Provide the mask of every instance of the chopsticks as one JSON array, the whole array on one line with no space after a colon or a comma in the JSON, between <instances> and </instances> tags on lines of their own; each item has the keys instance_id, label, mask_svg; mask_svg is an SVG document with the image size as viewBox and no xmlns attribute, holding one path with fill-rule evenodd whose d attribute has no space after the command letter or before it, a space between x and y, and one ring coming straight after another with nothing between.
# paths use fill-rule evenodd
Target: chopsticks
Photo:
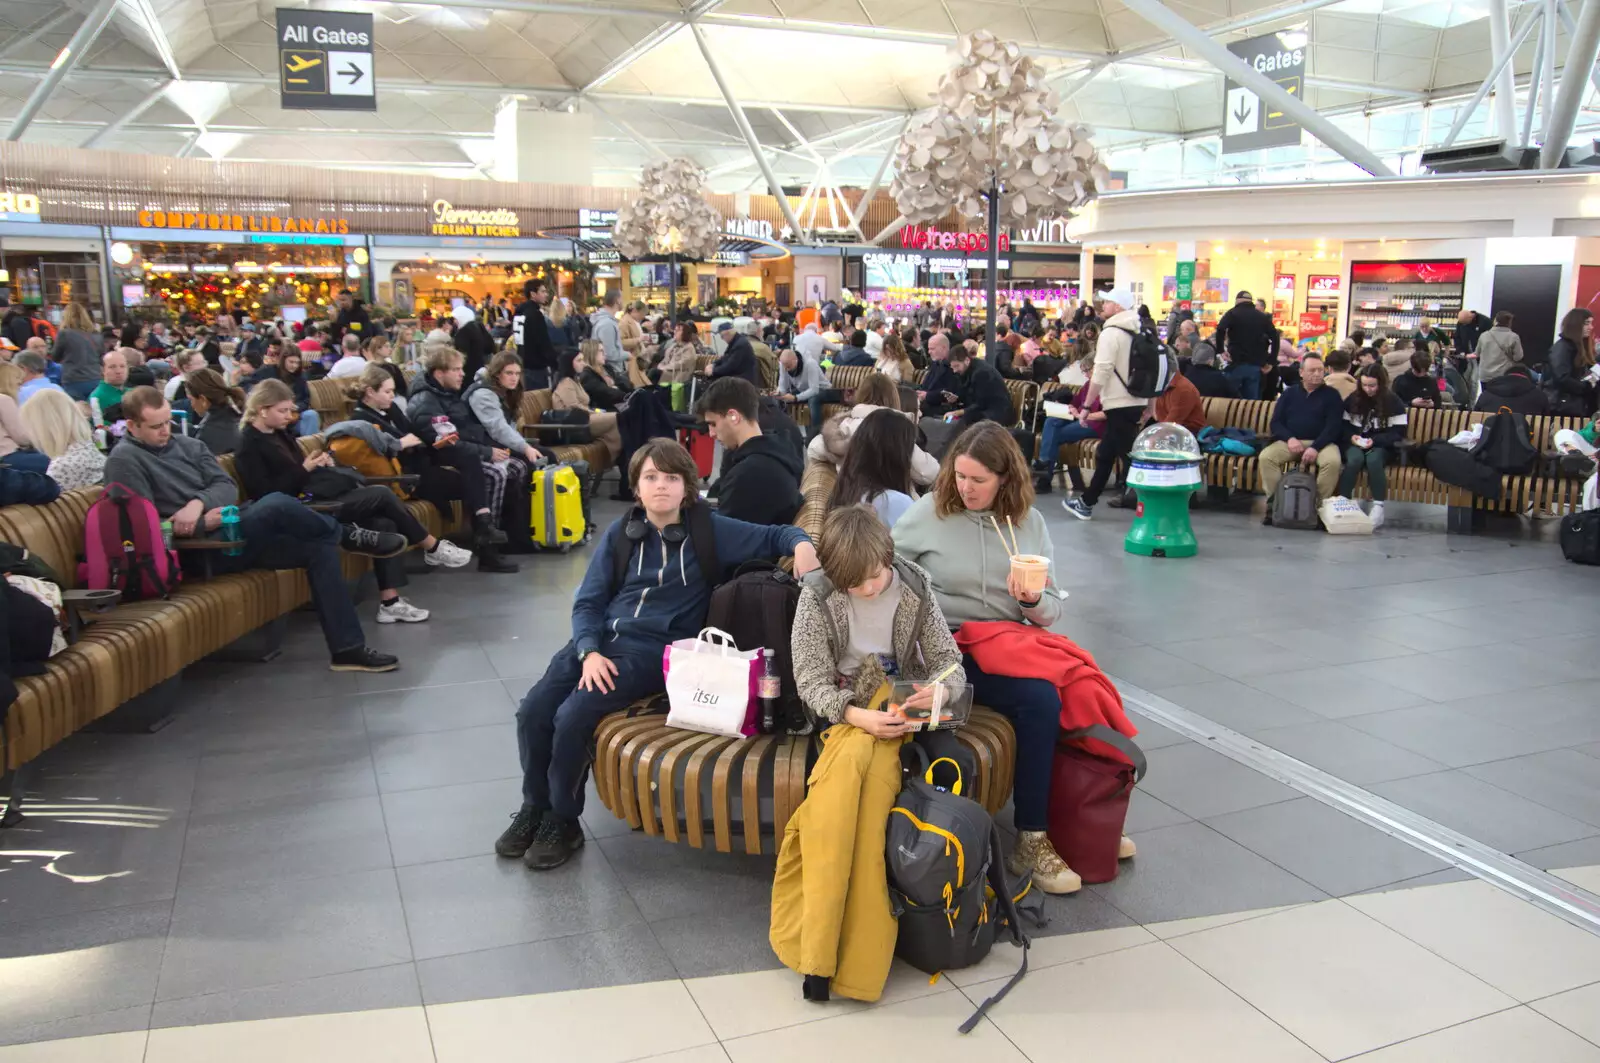
<instances>
[{"instance_id":1,"label":"chopsticks","mask_svg":"<svg viewBox=\"0 0 1600 1063\"><path fill-rule=\"evenodd\" d=\"M1012 531L1012 540L1008 541L1005 533L1000 527L996 518L991 514L989 518L1009 557L1014 558L1020 551L1016 544L1014 525L1009 517L1007 522Z\"/></svg>"}]
</instances>

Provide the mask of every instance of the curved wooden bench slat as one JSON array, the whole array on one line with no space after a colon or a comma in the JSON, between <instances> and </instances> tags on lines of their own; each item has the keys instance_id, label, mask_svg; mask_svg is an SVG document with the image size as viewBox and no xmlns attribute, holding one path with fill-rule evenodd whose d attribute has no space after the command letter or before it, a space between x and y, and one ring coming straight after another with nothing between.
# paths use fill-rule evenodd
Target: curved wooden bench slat
<instances>
[{"instance_id":1,"label":"curved wooden bench slat","mask_svg":"<svg viewBox=\"0 0 1600 1063\"><path fill-rule=\"evenodd\" d=\"M704 824L701 773L707 760L719 754L729 746L744 740L718 736L714 740L699 747L690 757L686 765L683 785L685 798L685 822L688 844L696 848L704 848Z\"/></svg>"},{"instance_id":2,"label":"curved wooden bench slat","mask_svg":"<svg viewBox=\"0 0 1600 1063\"><path fill-rule=\"evenodd\" d=\"M713 847L722 852L735 852L735 802L738 806L742 851L754 855L763 853L763 838L771 834L774 850L780 846L785 829L806 795L809 765L819 740L817 736L760 736L740 739L667 727L663 714L632 717L617 712L604 718L596 731L594 776L602 804L618 818L647 833L700 848ZM978 767L968 793L994 814L1009 798L1014 776L1015 738L1010 721L988 709L976 708L968 725L955 734L972 751ZM762 808L770 800L770 824Z\"/></svg>"},{"instance_id":3,"label":"curved wooden bench slat","mask_svg":"<svg viewBox=\"0 0 1600 1063\"><path fill-rule=\"evenodd\" d=\"M680 812L678 805L679 788L677 771L679 763L686 755L719 738L713 735L690 732L690 739L672 747L663 758L657 778L664 838L674 843L680 840L679 828Z\"/></svg>"}]
</instances>

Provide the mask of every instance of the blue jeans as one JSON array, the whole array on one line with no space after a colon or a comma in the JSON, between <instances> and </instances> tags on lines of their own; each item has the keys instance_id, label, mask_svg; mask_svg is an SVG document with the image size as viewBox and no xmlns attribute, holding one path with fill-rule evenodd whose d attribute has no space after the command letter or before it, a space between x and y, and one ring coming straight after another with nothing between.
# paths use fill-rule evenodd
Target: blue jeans
<instances>
[{"instance_id":1,"label":"blue jeans","mask_svg":"<svg viewBox=\"0 0 1600 1063\"><path fill-rule=\"evenodd\" d=\"M76 401L87 402L90 396L98 385L99 380L89 380L87 381L79 381L60 385L69 396Z\"/></svg>"},{"instance_id":2,"label":"blue jeans","mask_svg":"<svg viewBox=\"0 0 1600 1063\"><path fill-rule=\"evenodd\" d=\"M1260 367L1256 365L1234 364L1225 370L1225 374L1235 385L1242 399L1260 399L1263 374Z\"/></svg>"},{"instance_id":3,"label":"blue jeans","mask_svg":"<svg viewBox=\"0 0 1600 1063\"><path fill-rule=\"evenodd\" d=\"M1052 417L1046 417L1039 454L1039 463L1053 468L1057 464L1060 446L1088 439L1097 438L1095 431L1084 422Z\"/></svg>"},{"instance_id":4,"label":"blue jeans","mask_svg":"<svg viewBox=\"0 0 1600 1063\"><path fill-rule=\"evenodd\" d=\"M320 430L320 415L314 410L308 409L300 413L296 434L300 436L308 436L317 434Z\"/></svg>"},{"instance_id":5,"label":"blue jeans","mask_svg":"<svg viewBox=\"0 0 1600 1063\"><path fill-rule=\"evenodd\" d=\"M342 572L339 543L341 526L331 517L311 510L296 499L283 493L272 493L240 509L240 534L245 543L242 553L231 557L221 553L214 558L216 573L224 574L255 569L305 569L310 586L311 598L331 654L363 646L366 641Z\"/></svg>"},{"instance_id":6,"label":"blue jeans","mask_svg":"<svg viewBox=\"0 0 1600 1063\"><path fill-rule=\"evenodd\" d=\"M0 458L0 465L20 470L42 474L46 474L50 459L44 454L36 450L28 449L20 449Z\"/></svg>"},{"instance_id":7,"label":"blue jeans","mask_svg":"<svg viewBox=\"0 0 1600 1063\"><path fill-rule=\"evenodd\" d=\"M1055 751L1060 730L1061 701L1055 686L1045 680L991 675L980 670L971 656L964 656L963 664L968 680L974 687L974 703L987 707L1009 719L1015 728L1017 747L1013 798L1015 827L1020 831L1042 831L1048 828L1049 797Z\"/></svg>"},{"instance_id":8,"label":"blue jeans","mask_svg":"<svg viewBox=\"0 0 1600 1063\"><path fill-rule=\"evenodd\" d=\"M808 438L820 432L824 419L824 408L826 404L843 402L843 392L837 389L824 388L818 390L806 400L810 413L810 421L807 434Z\"/></svg>"},{"instance_id":9,"label":"blue jeans","mask_svg":"<svg viewBox=\"0 0 1600 1063\"><path fill-rule=\"evenodd\" d=\"M554 655L543 677L528 691L516 712L517 738L522 769L524 807L549 812L573 822L582 814L590 756L589 743L602 717L664 688L661 650L640 646L632 653L620 651L613 645L605 654L618 668L612 692L588 691L577 689L583 670L571 641Z\"/></svg>"}]
</instances>

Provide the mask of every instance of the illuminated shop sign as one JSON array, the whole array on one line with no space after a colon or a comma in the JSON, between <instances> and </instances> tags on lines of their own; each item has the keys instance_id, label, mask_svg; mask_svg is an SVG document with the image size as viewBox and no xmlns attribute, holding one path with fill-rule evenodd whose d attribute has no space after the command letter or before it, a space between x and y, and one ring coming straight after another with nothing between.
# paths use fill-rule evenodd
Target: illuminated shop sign
<instances>
[{"instance_id":1,"label":"illuminated shop sign","mask_svg":"<svg viewBox=\"0 0 1600 1063\"><path fill-rule=\"evenodd\" d=\"M36 195L25 193L15 193L8 191L0 191L0 221L23 222L31 222L36 223L40 221L40 201Z\"/></svg>"},{"instance_id":2,"label":"illuminated shop sign","mask_svg":"<svg viewBox=\"0 0 1600 1063\"><path fill-rule=\"evenodd\" d=\"M620 251L601 249L587 252L586 258L590 263L601 264L618 264L622 261Z\"/></svg>"},{"instance_id":3,"label":"illuminated shop sign","mask_svg":"<svg viewBox=\"0 0 1600 1063\"><path fill-rule=\"evenodd\" d=\"M307 218L270 215L248 215L154 210L138 212L138 225L142 227L249 233L271 233L347 235L350 230L348 220L343 218Z\"/></svg>"},{"instance_id":4,"label":"illuminated shop sign","mask_svg":"<svg viewBox=\"0 0 1600 1063\"><path fill-rule=\"evenodd\" d=\"M515 238L521 236L519 216L513 211L502 208L457 208L443 199L432 202L433 221L430 232L437 236L469 236L499 238Z\"/></svg>"},{"instance_id":5,"label":"illuminated shop sign","mask_svg":"<svg viewBox=\"0 0 1600 1063\"><path fill-rule=\"evenodd\" d=\"M268 233L253 233L247 235L245 242L255 244L270 244L300 246L342 246L343 242L340 236L293 235L276 235Z\"/></svg>"},{"instance_id":6,"label":"illuminated shop sign","mask_svg":"<svg viewBox=\"0 0 1600 1063\"><path fill-rule=\"evenodd\" d=\"M765 221L746 218L725 221L724 232L730 235L769 240L774 239L774 229L772 223Z\"/></svg>"},{"instance_id":7,"label":"illuminated shop sign","mask_svg":"<svg viewBox=\"0 0 1600 1063\"><path fill-rule=\"evenodd\" d=\"M988 259L966 258L927 257L916 254L870 253L863 255L863 264L869 267L886 268L912 266L925 266L933 272L961 272L988 269ZM1009 268L1010 260L1000 259L997 264L998 268Z\"/></svg>"},{"instance_id":8,"label":"illuminated shop sign","mask_svg":"<svg viewBox=\"0 0 1600 1063\"><path fill-rule=\"evenodd\" d=\"M968 253L989 251L988 234L946 231L935 228L907 225L902 228L899 235L902 248L920 250L956 250ZM1011 240L1008 234L1002 232L999 236L999 251L1005 252L1011 250Z\"/></svg>"}]
</instances>

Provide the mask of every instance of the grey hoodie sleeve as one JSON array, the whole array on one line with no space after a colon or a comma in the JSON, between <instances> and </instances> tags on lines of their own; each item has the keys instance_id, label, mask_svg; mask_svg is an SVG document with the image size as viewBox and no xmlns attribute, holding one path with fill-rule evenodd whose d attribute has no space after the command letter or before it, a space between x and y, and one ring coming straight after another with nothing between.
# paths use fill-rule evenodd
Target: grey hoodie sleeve
<instances>
[{"instance_id":1,"label":"grey hoodie sleeve","mask_svg":"<svg viewBox=\"0 0 1600 1063\"><path fill-rule=\"evenodd\" d=\"M486 387L472 392L468 400L473 413L484 428L499 446L509 449L515 454L521 454L528 444L514 427L507 421L498 398L492 390Z\"/></svg>"},{"instance_id":2,"label":"grey hoodie sleeve","mask_svg":"<svg viewBox=\"0 0 1600 1063\"><path fill-rule=\"evenodd\" d=\"M400 440L388 434L369 422L358 420L348 420L333 424L324 430L323 435L328 440L346 437L359 439L375 452L391 458L399 456L402 451Z\"/></svg>"}]
</instances>

